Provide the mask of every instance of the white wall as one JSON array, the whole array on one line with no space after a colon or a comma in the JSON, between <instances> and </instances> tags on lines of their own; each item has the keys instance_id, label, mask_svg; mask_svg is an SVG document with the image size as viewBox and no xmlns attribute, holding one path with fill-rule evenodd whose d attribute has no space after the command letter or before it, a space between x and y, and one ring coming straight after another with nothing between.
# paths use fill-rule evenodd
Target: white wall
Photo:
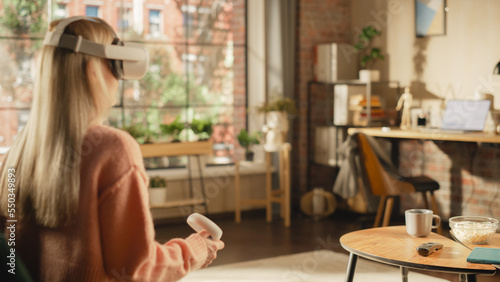
<instances>
[{"instance_id":1,"label":"white wall","mask_svg":"<svg viewBox=\"0 0 500 282\"><path fill-rule=\"evenodd\" d=\"M500 84L492 82L491 74L495 65L500 59L500 34L498 30L500 19L497 14L500 10L500 0L447 0L448 10L446 22L446 35L416 38L414 29L415 15L414 0L352 0L352 21L353 35L356 34L356 28L361 28L371 23L382 27L383 35L379 42L388 56L385 61L378 64L378 68L382 70L382 78L400 81L403 86L411 86L411 90L417 99L448 98L471 98L477 88L482 92L489 92L498 97L495 101L495 108L500 108Z\"/></svg>"}]
</instances>

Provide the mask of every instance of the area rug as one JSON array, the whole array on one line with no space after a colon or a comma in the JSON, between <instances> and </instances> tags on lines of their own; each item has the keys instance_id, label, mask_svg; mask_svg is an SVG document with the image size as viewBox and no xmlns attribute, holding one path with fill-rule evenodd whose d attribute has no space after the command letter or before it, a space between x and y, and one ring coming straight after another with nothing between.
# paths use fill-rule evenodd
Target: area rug
<instances>
[{"instance_id":1,"label":"area rug","mask_svg":"<svg viewBox=\"0 0 500 282\"><path fill-rule=\"evenodd\" d=\"M196 282L235 281L256 281L274 282L287 281L309 281L314 282L331 281L344 281L346 269L348 264L348 255L327 250L318 250L316 251L275 257L212 267L193 272L181 280L181 282ZM396 281L400 282L402 280L399 268L359 258L354 277L354 281L385 282ZM446 280L436 278L419 273L414 272L410 270L408 277L410 281L441 282Z\"/></svg>"}]
</instances>

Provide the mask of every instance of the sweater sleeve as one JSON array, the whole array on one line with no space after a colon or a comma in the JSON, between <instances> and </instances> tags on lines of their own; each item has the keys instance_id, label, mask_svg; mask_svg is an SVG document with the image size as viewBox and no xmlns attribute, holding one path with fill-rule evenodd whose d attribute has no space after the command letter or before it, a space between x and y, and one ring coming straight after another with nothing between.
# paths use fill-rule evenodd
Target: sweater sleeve
<instances>
[{"instance_id":1,"label":"sweater sleeve","mask_svg":"<svg viewBox=\"0 0 500 282\"><path fill-rule=\"evenodd\" d=\"M99 216L104 267L109 275L119 280L131 278L135 281L176 281L182 278L189 272L200 268L206 261L208 253L206 244L201 236L194 234L185 239L173 239L162 245L154 240L154 228L148 204L145 172L134 166L100 197L99 206Z\"/></svg>"}]
</instances>

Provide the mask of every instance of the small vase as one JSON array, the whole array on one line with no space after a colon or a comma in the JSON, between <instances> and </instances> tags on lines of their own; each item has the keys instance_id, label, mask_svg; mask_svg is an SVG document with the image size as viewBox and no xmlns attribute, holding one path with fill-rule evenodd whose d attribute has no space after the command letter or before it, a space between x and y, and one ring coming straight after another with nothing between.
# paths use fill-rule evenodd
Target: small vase
<instances>
[{"instance_id":1,"label":"small vase","mask_svg":"<svg viewBox=\"0 0 500 282\"><path fill-rule=\"evenodd\" d=\"M267 112L267 122L263 130L265 133L265 139L264 150L270 152L278 151L279 149L285 141L285 139L289 126L288 116L286 112L278 111Z\"/></svg>"},{"instance_id":2,"label":"small vase","mask_svg":"<svg viewBox=\"0 0 500 282\"><path fill-rule=\"evenodd\" d=\"M148 189L150 204L151 205L161 205L161 204L165 203L167 195L167 188L165 187L153 187Z\"/></svg>"},{"instance_id":3,"label":"small vase","mask_svg":"<svg viewBox=\"0 0 500 282\"><path fill-rule=\"evenodd\" d=\"M359 80L363 82L378 82L380 79L380 71L378 70L373 70L363 69L359 71Z\"/></svg>"}]
</instances>

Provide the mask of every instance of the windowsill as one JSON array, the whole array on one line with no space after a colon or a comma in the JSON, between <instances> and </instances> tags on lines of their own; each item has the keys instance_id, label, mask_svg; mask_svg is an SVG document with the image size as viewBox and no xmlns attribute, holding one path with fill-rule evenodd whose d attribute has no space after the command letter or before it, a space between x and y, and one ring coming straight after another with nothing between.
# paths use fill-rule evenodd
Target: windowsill
<instances>
[{"instance_id":1,"label":"windowsill","mask_svg":"<svg viewBox=\"0 0 500 282\"><path fill-rule=\"evenodd\" d=\"M188 180L188 170L185 168L178 168L176 169L163 169L147 170L147 173L150 177L159 176L167 178L169 180ZM228 165L226 166L211 166L203 168L203 174L204 178L208 178L224 176L235 176L235 165ZM240 164L240 175L266 174L266 162L253 162L241 161ZM193 180L199 178L198 174L198 170L195 166L191 172ZM271 167L271 172L275 171L275 167Z\"/></svg>"}]
</instances>

